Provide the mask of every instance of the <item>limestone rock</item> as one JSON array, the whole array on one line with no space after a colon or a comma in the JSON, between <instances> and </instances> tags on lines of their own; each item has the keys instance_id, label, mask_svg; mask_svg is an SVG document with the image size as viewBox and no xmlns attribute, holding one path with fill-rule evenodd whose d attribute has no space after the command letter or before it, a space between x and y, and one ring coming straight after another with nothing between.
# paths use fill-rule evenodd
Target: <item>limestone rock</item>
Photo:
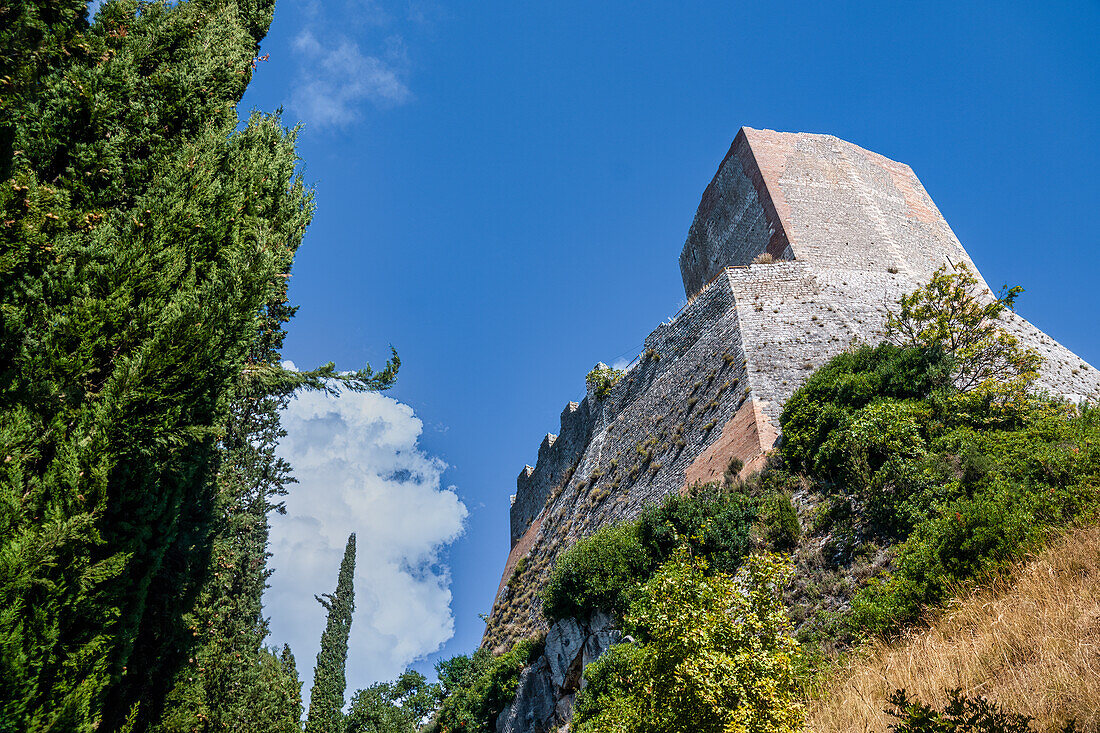
<instances>
[{"instance_id":1,"label":"limestone rock","mask_svg":"<svg viewBox=\"0 0 1100 733\"><path fill-rule=\"evenodd\" d=\"M510 706L503 711L497 720L496 729L499 733L548 733L558 727L555 719L556 697L551 679L549 665L545 657L541 657L533 664L523 671L520 677L515 698Z\"/></svg>"},{"instance_id":2,"label":"limestone rock","mask_svg":"<svg viewBox=\"0 0 1100 733\"><path fill-rule=\"evenodd\" d=\"M605 653L611 646L620 642L622 638L621 631L609 629L590 634L586 640L582 650L580 667L583 669ZM583 677L580 681L579 687L584 687Z\"/></svg>"},{"instance_id":3,"label":"limestone rock","mask_svg":"<svg viewBox=\"0 0 1100 733\"><path fill-rule=\"evenodd\" d=\"M574 619L570 618L555 623L547 634L545 644L545 655L548 660L551 678L555 686L563 688L571 676L575 676L576 667L586 641L587 631Z\"/></svg>"},{"instance_id":4,"label":"limestone rock","mask_svg":"<svg viewBox=\"0 0 1100 733\"><path fill-rule=\"evenodd\" d=\"M554 623L546 637L543 655L522 672L514 701L498 717L496 727L497 733L545 733L567 729L571 719L577 691L583 684L583 669L621 639L622 633L613 627L615 622L608 614L598 613L586 622L570 618Z\"/></svg>"}]
</instances>

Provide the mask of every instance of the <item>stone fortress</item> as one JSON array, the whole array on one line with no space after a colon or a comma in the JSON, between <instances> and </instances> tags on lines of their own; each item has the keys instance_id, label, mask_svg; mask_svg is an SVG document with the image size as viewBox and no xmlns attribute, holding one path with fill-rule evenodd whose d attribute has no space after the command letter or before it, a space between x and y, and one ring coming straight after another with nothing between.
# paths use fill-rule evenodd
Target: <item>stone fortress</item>
<instances>
[{"instance_id":1,"label":"stone fortress","mask_svg":"<svg viewBox=\"0 0 1100 733\"><path fill-rule=\"evenodd\" d=\"M910 167L831 136L742 128L702 198L679 259L688 305L646 337L643 353L606 395L600 396L590 386L587 397L564 408L558 433L544 437L535 464L521 470L511 508L511 548L483 643L498 649L544 627L537 594L556 554L605 523L636 516L642 507L695 482L720 478L733 458L743 461L745 474L759 466L776 439L781 406L812 371L855 342L880 342L887 306L924 284L938 267L966 265L981 280L979 272ZM1100 398L1100 373L1017 314L1007 313L1003 326L1044 357L1039 387L1075 400Z\"/></svg>"}]
</instances>

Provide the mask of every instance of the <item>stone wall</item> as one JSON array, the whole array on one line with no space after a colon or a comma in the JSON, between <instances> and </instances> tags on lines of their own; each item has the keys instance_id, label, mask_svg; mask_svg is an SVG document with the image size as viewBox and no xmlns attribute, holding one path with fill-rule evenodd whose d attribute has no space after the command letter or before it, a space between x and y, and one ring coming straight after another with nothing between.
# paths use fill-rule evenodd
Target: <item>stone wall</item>
<instances>
[{"instance_id":1,"label":"stone wall","mask_svg":"<svg viewBox=\"0 0 1100 733\"><path fill-rule=\"evenodd\" d=\"M570 544L608 522L636 516L643 507L685 487L687 471L697 457L722 436L724 427L748 400L747 374L738 313L728 278L716 281L670 322L660 325L645 339L645 352L603 399L590 392L574 410L586 419L587 440L578 456L569 451L556 452L561 436L548 445L545 439L534 469L524 470L512 509L512 550L505 567L486 637L495 646L544 627L536 598L555 555ZM766 448L750 442L743 447L746 461Z\"/></svg>"},{"instance_id":2,"label":"stone wall","mask_svg":"<svg viewBox=\"0 0 1100 733\"><path fill-rule=\"evenodd\" d=\"M535 467L524 466L517 478L517 491L513 497L510 511L511 529L511 543L515 544L543 508L547 497L556 487L560 487L570 477L578 459L588 443L593 421L588 399L581 402L568 402L561 414L558 435L547 434L540 445Z\"/></svg>"},{"instance_id":3,"label":"stone wall","mask_svg":"<svg viewBox=\"0 0 1100 733\"><path fill-rule=\"evenodd\" d=\"M719 478L735 457L752 469L776 439L782 405L815 369L852 344L880 342L888 305L925 283L938 266L965 264L980 275L910 168L831 136L781 133L742 129L703 197L679 261L690 304L645 339L645 352L603 399L592 392L565 407L558 435L544 438L534 467L525 466L518 479L511 514L511 549L486 631L485 643L497 649L544 627L537 595L558 552L606 523L636 517L644 507L694 482ZM1100 399L1100 373L1021 317L1007 313L1005 328L1045 357L1039 387L1076 399ZM771 264L749 264L765 250L781 260Z\"/></svg>"},{"instance_id":4,"label":"stone wall","mask_svg":"<svg viewBox=\"0 0 1100 733\"><path fill-rule=\"evenodd\" d=\"M680 256L680 267L686 293L690 296L698 292L727 266L748 266L757 256L767 252L777 258L790 259L792 255L782 224L776 212L746 136L746 130L741 130L715 176L705 190Z\"/></svg>"}]
</instances>

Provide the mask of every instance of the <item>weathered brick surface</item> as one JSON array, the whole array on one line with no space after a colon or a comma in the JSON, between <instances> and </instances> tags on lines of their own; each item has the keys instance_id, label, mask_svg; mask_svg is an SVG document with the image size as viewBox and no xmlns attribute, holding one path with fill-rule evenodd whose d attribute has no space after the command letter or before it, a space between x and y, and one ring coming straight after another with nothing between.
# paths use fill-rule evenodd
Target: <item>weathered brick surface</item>
<instances>
[{"instance_id":1,"label":"weathered brick surface","mask_svg":"<svg viewBox=\"0 0 1100 733\"><path fill-rule=\"evenodd\" d=\"M536 595L555 555L578 538L611 521L637 516L641 509L693 481L719 476L733 456L750 463L774 442L782 405L812 371L854 342L880 342L887 305L925 283L938 266L966 264L980 278L978 271L910 168L831 136L743 129L705 192L679 260L689 303L674 319L657 327L645 341L646 352L603 400L591 393L563 410L559 434L543 439L535 466L521 471L511 511L511 551L486 634L486 643L496 646L544 626ZM1005 317L1005 328L1046 357L1039 385L1055 394L1100 399L1100 373L1015 313ZM763 251L781 260L773 264L750 264ZM522 555L529 560L513 578Z\"/></svg>"}]
</instances>

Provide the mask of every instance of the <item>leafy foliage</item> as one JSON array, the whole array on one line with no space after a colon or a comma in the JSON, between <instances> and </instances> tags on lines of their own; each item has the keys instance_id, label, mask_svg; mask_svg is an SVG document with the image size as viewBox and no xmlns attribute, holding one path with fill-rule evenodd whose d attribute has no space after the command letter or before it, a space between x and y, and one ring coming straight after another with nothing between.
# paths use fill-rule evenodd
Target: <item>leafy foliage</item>
<instances>
[{"instance_id":1,"label":"leafy foliage","mask_svg":"<svg viewBox=\"0 0 1100 733\"><path fill-rule=\"evenodd\" d=\"M867 585L853 598L852 626L886 630L918 617L924 606L941 603L963 582L1001 569L1025 552L1041 543L1052 528L1063 526L1079 518L1095 516L1100 499L1100 424L1093 410L1078 411L1067 405L1036 400L1029 409L1026 422L1009 431L960 426L931 437L929 456L912 466L923 481L900 485L903 542L896 547L892 573Z\"/></svg>"},{"instance_id":2,"label":"leafy foliage","mask_svg":"<svg viewBox=\"0 0 1100 733\"><path fill-rule=\"evenodd\" d=\"M738 731L797 731L804 715L794 693L794 657L796 649L779 594L792 569L785 559L770 555L751 555L736 578L723 573L708 574L705 561L691 557L684 547L645 584L626 617L627 628L643 641L638 646L619 646L587 668L585 674L588 684L578 696L573 726L577 733L621 732Z\"/></svg>"},{"instance_id":3,"label":"leafy foliage","mask_svg":"<svg viewBox=\"0 0 1100 733\"><path fill-rule=\"evenodd\" d=\"M625 372L622 370L613 369L602 364L599 364L586 375L586 384L593 388L598 399L602 399L608 396L611 390Z\"/></svg>"},{"instance_id":4,"label":"leafy foliage","mask_svg":"<svg viewBox=\"0 0 1100 733\"><path fill-rule=\"evenodd\" d=\"M314 673L314 682L311 690L309 711L305 727L306 733L340 733L343 729L344 717L343 713L346 684L345 670L349 637L354 609L354 578L356 543L356 537L354 533L349 536L339 572L335 593L315 598L328 612L326 627L322 635Z\"/></svg>"},{"instance_id":5,"label":"leafy foliage","mask_svg":"<svg viewBox=\"0 0 1100 733\"><path fill-rule=\"evenodd\" d=\"M736 490L736 485L704 484L694 486L687 495L670 495L660 503L644 511L637 521L637 532L642 546L654 560L654 568L672 556L677 548L686 544L694 554L706 558L709 567L716 572L734 573L752 547L752 526L759 514L758 503Z\"/></svg>"},{"instance_id":6,"label":"leafy foliage","mask_svg":"<svg viewBox=\"0 0 1100 733\"><path fill-rule=\"evenodd\" d=\"M858 542L876 538L893 547L890 572L876 577L855 594L847 623L852 634L891 630L918 617L925 606L941 603L959 584L996 571L1041 541L1051 529L1094 513L1100 500L1100 435L1095 412L1026 392L1039 362L1017 348L995 321L1020 291L1014 288L992 305L976 291L976 280L964 270L947 276L941 269L928 286L901 300L901 313L890 316L896 339L917 342L908 348L891 344L859 348L839 355L814 374L790 399L781 416L783 458L789 467L804 471L812 486L827 497L832 508L822 528Z\"/></svg>"},{"instance_id":7,"label":"leafy foliage","mask_svg":"<svg viewBox=\"0 0 1100 733\"><path fill-rule=\"evenodd\" d=\"M344 733L412 733L423 720L434 711L440 700L441 685L429 683L422 674L409 669L395 681L378 683L355 693L351 701L351 707L344 721Z\"/></svg>"},{"instance_id":8,"label":"leafy foliage","mask_svg":"<svg viewBox=\"0 0 1100 733\"><path fill-rule=\"evenodd\" d=\"M295 720L298 691L289 661L262 649L266 629L258 605L266 573L266 516L289 477L272 457L279 398L299 388L317 388L331 376L348 388L380 389L392 382L397 365L341 377L330 366L298 376L278 367L282 325L293 312L286 304L286 277L312 211L312 197L296 172L295 134L276 117L254 114L242 126L236 112L272 16L272 0L107 1L90 23L85 2L30 2L0 4L0 85L0 315L0 538L0 717L19 729L239 729L246 708L255 727Z\"/></svg>"},{"instance_id":9,"label":"leafy foliage","mask_svg":"<svg viewBox=\"0 0 1100 733\"><path fill-rule=\"evenodd\" d=\"M589 537L580 540L568 550L558 557L543 593L543 613L551 622L570 617L585 617L595 609L602 609L621 616L629 605L631 593L641 579L651 573L654 565L649 549L643 546L639 536L637 523L627 522L602 527Z\"/></svg>"},{"instance_id":10,"label":"leafy foliage","mask_svg":"<svg viewBox=\"0 0 1100 733\"><path fill-rule=\"evenodd\" d=\"M999 399L1018 397L1030 387L1038 375L1041 358L1037 351L1020 347L1017 339L1002 328L998 321L1006 310L1014 310L1015 300L1023 291L1022 287L1005 288L996 297L983 287L965 264L960 264L949 274L945 266L940 267L925 286L898 299L897 310L888 312L886 324L886 337L899 346L929 348L935 346L943 349L952 366L953 384L959 392L977 391Z\"/></svg>"},{"instance_id":11,"label":"leafy foliage","mask_svg":"<svg viewBox=\"0 0 1100 733\"><path fill-rule=\"evenodd\" d=\"M928 348L902 348L887 343L875 347L863 346L839 354L815 372L792 396L785 405L780 418L784 457L793 468L819 475L831 476L838 467L819 453L829 435L842 432L850 426L855 413L873 402L891 399L898 401L927 399L948 381L951 366L943 350L934 345Z\"/></svg>"},{"instance_id":12,"label":"leafy foliage","mask_svg":"<svg viewBox=\"0 0 1100 733\"><path fill-rule=\"evenodd\" d=\"M998 705L982 697L963 696L960 688L947 691L950 698L941 712L926 704L909 699L905 690L897 690L889 698L890 707L885 711L900 720L890 728L897 733L1031 733L1031 718L1006 711ZM1071 722L1065 729L1065 733L1071 733L1076 728Z\"/></svg>"},{"instance_id":13,"label":"leafy foliage","mask_svg":"<svg viewBox=\"0 0 1100 733\"><path fill-rule=\"evenodd\" d=\"M753 526L759 515L759 501L716 484L695 486L688 496L670 495L660 504L647 508L636 520L602 527L589 537L580 540L558 557L543 593L543 613L551 622L570 617L585 618L600 609L621 618L629 607L634 593L679 546L687 545L695 553L707 558L713 569L733 573L753 546Z\"/></svg>"},{"instance_id":14,"label":"leafy foliage","mask_svg":"<svg viewBox=\"0 0 1100 733\"><path fill-rule=\"evenodd\" d=\"M514 698L520 675L523 669L542 653L542 640L529 639L518 642L507 653L494 657L487 648L480 648L471 656L462 655L437 663L436 668L444 700L428 729L437 733L492 733L497 717Z\"/></svg>"},{"instance_id":15,"label":"leafy foliage","mask_svg":"<svg viewBox=\"0 0 1100 733\"><path fill-rule=\"evenodd\" d=\"M762 523L765 529L765 538L769 544L777 549L784 550L793 550L802 534L801 524L796 511L789 495L781 492L773 492L762 504Z\"/></svg>"}]
</instances>

